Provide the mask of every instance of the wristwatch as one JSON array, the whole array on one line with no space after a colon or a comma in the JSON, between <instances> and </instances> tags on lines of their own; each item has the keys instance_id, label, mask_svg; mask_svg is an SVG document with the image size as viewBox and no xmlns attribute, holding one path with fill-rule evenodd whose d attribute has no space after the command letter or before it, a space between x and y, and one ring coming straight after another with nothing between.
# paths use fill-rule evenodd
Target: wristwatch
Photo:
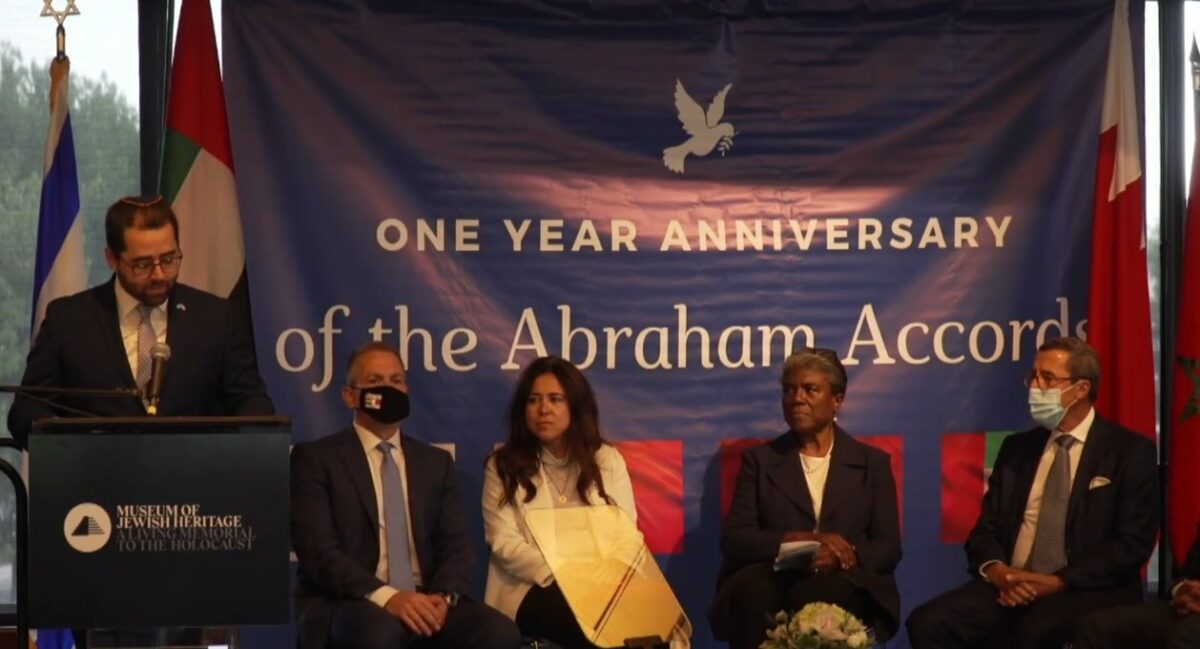
<instances>
[{"instance_id":1,"label":"wristwatch","mask_svg":"<svg viewBox=\"0 0 1200 649\"><path fill-rule=\"evenodd\" d=\"M445 601L449 608L454 608L458 604L460 597L458 593L454 592L444 592L439 594Z\"/></svg>"}]
</instances>

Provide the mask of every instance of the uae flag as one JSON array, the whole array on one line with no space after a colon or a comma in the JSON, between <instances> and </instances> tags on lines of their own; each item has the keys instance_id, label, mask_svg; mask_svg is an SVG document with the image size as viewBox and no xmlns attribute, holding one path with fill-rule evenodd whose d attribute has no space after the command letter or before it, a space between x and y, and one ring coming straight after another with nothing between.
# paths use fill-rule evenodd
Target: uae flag
<instances>
[{"instance_id":1,"label":"uae flag","mask_svg":"<svg viewBox=\"0 0 1200 649\"><path fill-rule=\"evenodd\" d=\"M1140 164L1137 104L1127 0L1117 0L1114 12L1108 57L1095 184L1089 306L1088 338L1102 362L1102 387L1095 407L1106 418L1153 439L1155 435L1155 388L1143 214L1143 179Z\"/></svg>"},{"instance_id":2,"label":"uae flag","mask_svg":"<svg viewBox=\"0 0 1200 649\"><path fill-rule=\"evenodd\" d=\"M943 435L941 447L942 466L941 511L941 542L946 543L959 543L964 542L979 517L982 499L997 456L1003 440L1015 431L995 431L974 433L948 433Z\"/></svg>"},{"instance_id":3,"label":"uae flag","mask_svg":"<svg viewBox=\"0 0 1200 649\"><path fill-rule=\"evenodd\" d=\"M178 216L180 245L184 258L179 277L179 281L227 298L244 281L245 258L226 108L209 0L184 0L181 6L167 110L167 126L160 189Z\"/></svg>"},{"instance_id":4,"label":"uae flag","mask_svg":"<svg viewBox=\"0 0 1200 649\"><path fill-rule=\"evenodd\" d=\"M1200 459L1200 156L1200 137L1193 151L1190 193L1186 218L1182 267L1179 291L1179 305L1171 406L1172 427L1169 442L1168 505L1168 532L1173 556L1181 561L1192 545L1200 518L1200 473L1195 465ZM1194 90L1197 101L1194 119L1200 133L1200 54L1194 42L1192 56Z\"/></svg>"}]
</instances>

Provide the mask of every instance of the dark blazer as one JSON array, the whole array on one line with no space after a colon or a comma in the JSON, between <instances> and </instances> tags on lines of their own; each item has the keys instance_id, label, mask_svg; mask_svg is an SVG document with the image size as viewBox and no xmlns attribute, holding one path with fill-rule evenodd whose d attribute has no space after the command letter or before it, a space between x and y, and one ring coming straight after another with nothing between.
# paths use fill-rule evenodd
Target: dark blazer
<instances>
[{"instance_id":1,"label":"dark blazer","mask_svg":"<svg viewBox=\"0 0 1200 649\"><path fill-rule=\"evenodd\" d=\"M215 295L177 283L169 297L167 341L172 353L166 367L158 411L160 416L270 415L275 412L257 368L251 333L232 316L228 301ZM114 278L105 283L82 292L52 301L27 359L22 385L104 389L137 387L123 346L117 311ZM147 414L138 397L63 396L53 399L58 403L99 416L133 417ZM9 431L23 448L35 419L57 416L74 416L28 398L16 397L8 416Z\"/></svg>"},{"instance_id":2,"label":"dark blazer","mask_svg":"<svg viewBox=\"0 0 1200 649\"><path fill-rule=\"evenodd\" d=\"M333 602L343 599L359 600L385 584L374 576L379 557L379 515L367 457L353 427L319 440L294 446L291 456L291 533L293 548L299 559L299 579L296 596L296 611L300 624L300 641L303 649L323 649L327 641ZM464 593L468 592L471 557L466 521L460 501L453 459L448 452L402 434L401 439L407 474L406 492L413 536L425 592Z\"/></svg>"},{"instance_id":3,"label":"dark blazer","mask_svg":"<svg viewBox=\"0 0 1200 649\"><path fill-rule=\"evenodd\" d=\"M1157 469L1155 447L1149 439L1101 418L1097 413L1085 443L1072 486L1067 515L1066 541L1068 565L1056 573L1071 590L1126 590L1134 600L1140 600L1142 587L1139 571L1152 552L1158 529ZM1010 563L1039 460L1049 437L1049 431L1041 427L1006 437L997 456L982 503L979 519L965 543L970 573L977 578L980 566L991 560Z\"/></svg>"},{"instance_id":4,"label":"dark blazer","mask_svg":"<svg viewBox=\"0 0 1200 649\"><path fill-rule=\"evenodd\" d=\"M864 622L873 627L880 641L886 641L897 629L900 618L900 603L894 572L902 554L895 480L891 470L889 455L854 439L836 427L830 467L826 483L819 530L841 534L856 547L859 564L846 573L851 582L865 590L878 605L881 616ZM786 531L814 531L817 523L810 494L799 458L799 438L790 431L767 443L744 452L731 507L723 527L721 543L724 557L717 598L709 618L715 630L728 627L728 597L723 597L725 580L735 571L752 563L773 562Z\"/></svg>"}]
</instances>

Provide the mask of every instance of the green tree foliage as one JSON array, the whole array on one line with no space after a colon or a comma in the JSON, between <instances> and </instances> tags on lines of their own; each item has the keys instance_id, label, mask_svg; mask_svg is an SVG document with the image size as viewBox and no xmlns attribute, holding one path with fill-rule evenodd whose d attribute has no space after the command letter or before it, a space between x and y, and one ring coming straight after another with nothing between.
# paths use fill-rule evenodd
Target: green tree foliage
<instances>
[{"instance_id":1,"label":"green tree foliage","mask_svg":"<svg viewBox=\"0 0 1200 649\"><path fill-rule=\"evenodd\" d=\"M33 273L45 145L49 120L49 62L26 62L15 46L0 40L0 384L19 383L29 342ZM85 250L91 284L102 280L110 274L103 259L103 215L107 205L120 196L137 192L139 173L139 123L136 109L107 77L97 80L71 74L70 108L80 188ZM13 561L14 502L11 490L0 486L0 567ZM0 394L0 422L5 421L11 397ZM20 457L12 453L3 453L5 459L19 467ZM12 602L12 591L0 591L0 601Z\"/></svg>"},{"instance_id":2,"label":"green tree foliage","mask_svg":"<svg viewBox=\"0 0 1200 649\"><path fill-rule=\"evenodd\" d=\"M0 41L0 384L19 381L28 344L32 291L32 280L45 141L49 119L49 62L27 62L13 45ZM103 258L103 211L116 197L137 192L139 172L138 112L108 78L91 79L72 73L70 90L71 114L85 230L85 253L88 259L89 282L102 281L109 273Z\"/></svg>"}]
</instances>

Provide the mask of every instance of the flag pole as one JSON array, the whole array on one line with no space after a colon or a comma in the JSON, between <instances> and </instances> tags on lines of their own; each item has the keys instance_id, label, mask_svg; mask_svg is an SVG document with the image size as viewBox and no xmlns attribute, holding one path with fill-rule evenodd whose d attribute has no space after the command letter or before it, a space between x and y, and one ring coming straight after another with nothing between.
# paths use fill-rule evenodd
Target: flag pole
<instances>
[{"instance_id":1,"label":"flag pole","mask_svg":"<svg viewBox=\"0 0 1200 649\"><path fill-rule=\"evenodd\" d=\"M40 17L53 17L56 21L56 55L50 64L49 124L42 173L42 188L39 205L37 243L35 251L30 336L35 337L48 303L54 299L83 290L86 284L80 204L74 145L70 120L69 87L70 60L66 53L65 20L70 16L81 15L74 0L68 0L64 9L55 9L52 0L45 0ZM27 525L18 521L16 572L18 647L24 649L29 646L27 532ZM70 637L70 630L43 630L42 646L52 645L57 637ZM25 487L20 475L4 470L5 474L13 480L23 504ZM28 475L28 454L23 456L22 474ZM28 517L23 508L18 508L18 517Z\"/></svg>"}]
</instances>

